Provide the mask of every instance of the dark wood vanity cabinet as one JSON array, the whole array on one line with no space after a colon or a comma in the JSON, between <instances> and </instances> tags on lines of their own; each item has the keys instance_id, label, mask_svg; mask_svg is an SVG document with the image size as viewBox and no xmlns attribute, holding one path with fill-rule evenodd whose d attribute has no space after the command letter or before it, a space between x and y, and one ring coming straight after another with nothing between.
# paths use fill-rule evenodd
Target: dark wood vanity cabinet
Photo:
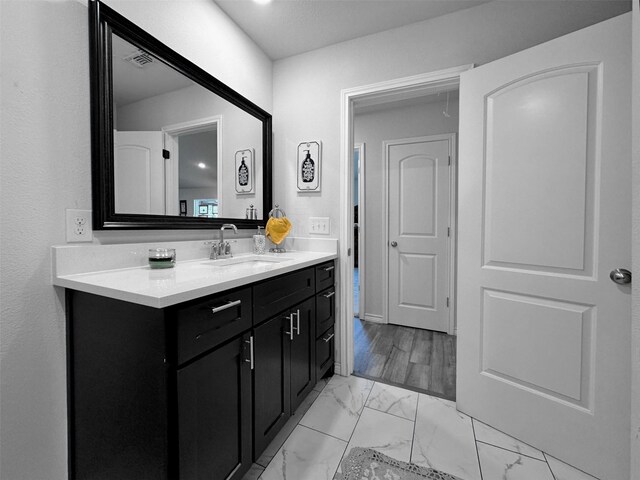
<instances>
[{"instance_id":1,"label":"dark wood vanity cabinet","mask_svg":"<svg viewBox=\"0 0 640 480\"><path fill-rule=\"evenodd\" d=\"M251 390L251 369L246 349L250 341L250 333L245 333L177 371L179 480L193 480L219 478L224 479L240 479L252 462L252 448L251 421L252 413Z\"/></svg>"},{"instance_id":2,"label":"dark wood vanity cabinet","mask_svg":"<svg viewBox=\"0 0 640 480\"><path fill-rule=\"evenodd\" d=\"M316 327L315 334L316 348L315 346L316 356L315 362L316 368L316 376L318 380L327 374L334 364L335 348L335 339L334 330L336 303L336 292L334 284L335 266L333 260L315 267L316 284L318 292L315 297L316 305Z\"/></svg>"},{"instance_id":3,"label":"dark wood vanity cabinet","mask_svg":"<svg viewBox=\"0 0 640 480\"><path fill-rule=\"evenodd\" d=\"M252 388L250 347L252 318L251 289L246 288L218 294L174 307L157 309L76 291L67 291L68 324L70 479L111 480L115 478L197 480L207 478L241 479L252 463Z\"/></svg>"},{"instance_id":4,"label":"dark wood vanity cabinet","mask_svg":"<svg viewBox=\"0 0 640 480\"><path fill-rule=\"evenodd\" d=\"M255 369L254 376L255 397L254 406L254 457L257 458L264 450L315 385L316 381L315 348L315 323L316 313L315 300L312 296L303 302L293 306L254 328ZM254 296L254 312L263 309L262 304L264 298ZM313 269L309 269L300 279L313 279ZM273 290L268 290L270 294L267 298L269 302L273 297ZM257 288L253 291L259 292L264 290Z\"/></svg>"},{"instance_id":5,"label":"dark wood vanity cabinet","mask_svg":"<svg viewBox=\"0 0 640 480\"><path fill-rule=\"evenodd\" d=\"M218 479L239 480L317 383L333 366L333 340L323 341L333 329L335 302L333 287L317 290L319 275L315 266L265 281L162 309L154 308L67 289L68 346L69 470L71 479L111 480L117 478L184 480Z\"/></svg>"}]
</instances>

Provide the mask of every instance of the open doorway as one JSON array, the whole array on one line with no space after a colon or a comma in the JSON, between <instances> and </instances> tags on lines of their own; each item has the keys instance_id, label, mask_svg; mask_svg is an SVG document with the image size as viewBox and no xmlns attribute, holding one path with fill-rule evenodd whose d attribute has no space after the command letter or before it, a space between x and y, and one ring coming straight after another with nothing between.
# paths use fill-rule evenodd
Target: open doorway
<instances>
[{"instance_id":1,"label":"open doorway","mask_svg":"<svg viewBox=\"0 0 640 480\"><path fill-rule=\"evenodd\" d=\"M455 192L456 138L458 130L458 85L449 85L433 91L422 92L418 95L374 104L355 105L353 118L354 162L353 174L354 238L353 302L354 374L379 381L455 400L455 379L456 353L454 332L454 272ZM366 159L360 149L367 144Z\"/></svg>"},{"instance_id":2,"label":"open doorway","mask_svg":"<svg viewBox=\"0 0 640 480\"><path fill-rule=\"evenodd\" d=\"M360 307L364 305L363 290L363 276L362 270L364 266L364 238L361 234L364 230L365 224L364 220L366 203L365 202L365 192L363 187L365 174L364 168L366 151L364 143L359 143L354 146L354 160L353 191L354 195L353 199L354 247L353 290L353 315L357 318L364 318Z\"/></svg>"},{"instance_id":3,"label":"open doorway","mask_svg":"<svg viewBox=\"0 0 640 480\"><path fill-rule=\"evenodd\" d=\"M203 217L214 218L222 215L222 197L218 182L221 177L222 163L219 159L222 137L222 117L215 116L163 127L164 147L167 154L165 169L165 187L167 202L167 214L194 217Z\"/></svg>"}]
</instances>

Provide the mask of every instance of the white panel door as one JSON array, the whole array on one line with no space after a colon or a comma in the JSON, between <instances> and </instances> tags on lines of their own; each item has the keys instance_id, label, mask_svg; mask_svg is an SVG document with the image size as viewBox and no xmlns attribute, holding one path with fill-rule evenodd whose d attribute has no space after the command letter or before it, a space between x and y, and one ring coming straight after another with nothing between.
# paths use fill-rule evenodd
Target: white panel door
<instances>
[{"instance_id":1,"label":"white panel door","mask_svg":"<svg viewBox=\"0 0 640 480\"><path fill-rule=\"evenodd\" d=\"M449 159L453 142L453 135L440 135L384 142L388 177L388 323L446 332L449 325L449 263L450 179Z\"/></svg>"},{"instance_id":2,"label":"white panel door","mask_svg":"<svg viewBox=\"0 0 640 480\"><path fill-rule=\"evenodd\" d=\"M163 143L163 133L158 131L115 131L114 136L115 149L114 155L115 213L154 214L165 215L165 183L164 160L162 155Z\"/></svg>"},{"instance_id":3,"label":"white panel door","mask_svg":"<svg viewBox=\"0 0 640 480\"><path fill-rule=\"evenodd\" d=\"M618 285L609 279L610 270L630 267L631 188L630 127L631 35L630 14L612 19L461 74L459 191L457 405L460 410L577 467L606 480L629 480L630 399L630 285Z\"/></svg>"}]
</instances>

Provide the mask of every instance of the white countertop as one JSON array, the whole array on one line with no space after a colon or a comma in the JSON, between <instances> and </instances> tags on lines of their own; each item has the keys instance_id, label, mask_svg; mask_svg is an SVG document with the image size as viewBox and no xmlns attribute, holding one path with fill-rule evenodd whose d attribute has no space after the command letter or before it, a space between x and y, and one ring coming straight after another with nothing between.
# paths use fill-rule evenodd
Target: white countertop
<instances>
[{"instance_id":1,"label":"white countertop","mask_svg":"<svg viewBox=\"0 0 640 480\"><path fill-rule=\"evenodd\" d=\"M252 283L336 258L337 254L318 252L288 252L284 254L265 254L260 257L275 258L280 262L251 262L228 265L222 265L206 258L175 263L175 267L163 269L152 269L148 266L128 268L60 276L54 277L54 285L153 307L161 308ZM233 258L240 260L244 257L254 258L249 254L241 254Z\"/></svg>"},{"instance_id":2,"label":"white countertop","mask_svg":"<svg viewBox=\"0 0 640 480\"><path fill-rule=\"evenodd\" d=\"M326 251L288 251L283 254L267 254L256 256L247 252L234 255L233 260L264 260L226 265L226 260L210 260L206 257L180 261L180 248L176 249L178 261L173 268L151 269L140 254L148 245L120 245L122 246L52 247L52 281L54 285L157 308L162 308L208 295L256 282L337 258L337 248L319 248ZM137 260L136 266L116 268L126 256ZM94 261L95 255L99 255L99 265Z\"/></svg>"}]
</instances>

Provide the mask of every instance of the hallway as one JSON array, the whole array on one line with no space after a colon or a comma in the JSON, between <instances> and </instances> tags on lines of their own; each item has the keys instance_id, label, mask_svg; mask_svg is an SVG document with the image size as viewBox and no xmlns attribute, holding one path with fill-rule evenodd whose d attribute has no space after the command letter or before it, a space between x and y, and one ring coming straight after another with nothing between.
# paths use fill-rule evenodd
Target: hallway
<instances>
[{"instance_id":1,"label":"hallway","mask_svg":"<svg viewBox=\"0 0 640 480\"><path fill-rule=\"evenodd\" d=\"M379 324L354 318L354 375L366 378L455 401L456 387L456 337L442 333L389 324Z\"/></svg>"}]
</instances>

